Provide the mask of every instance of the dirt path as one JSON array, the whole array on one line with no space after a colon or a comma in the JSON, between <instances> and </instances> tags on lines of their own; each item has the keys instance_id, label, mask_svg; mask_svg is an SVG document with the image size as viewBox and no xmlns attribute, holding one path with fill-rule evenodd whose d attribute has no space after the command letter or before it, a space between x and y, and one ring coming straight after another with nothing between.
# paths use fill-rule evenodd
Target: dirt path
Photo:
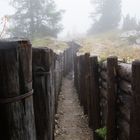
<instances>
[{"instance_id":1,"label":"dirt path","mask_svg":"<svg viewBox=\"0 0 140 140\"><path fill-rule=\"evenodd\" d=\"M55 129L56 127L55 134L55 140L92 140L92 131L89 129L86 117L83 115L83 111L79 104L78 98L74 87L73 84L73 79L71 77L70 75L63 79L62 87L62 91L59 97L58 110L58 114L56 114L56 124Z\"/></svg>"}]
</instances>

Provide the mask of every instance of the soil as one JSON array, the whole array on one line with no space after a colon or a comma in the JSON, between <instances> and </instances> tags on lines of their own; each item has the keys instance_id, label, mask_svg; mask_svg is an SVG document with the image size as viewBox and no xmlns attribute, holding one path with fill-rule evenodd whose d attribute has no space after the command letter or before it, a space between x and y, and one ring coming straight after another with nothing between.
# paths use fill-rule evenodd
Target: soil
<instances>
[{"instance_id":1,"label":"soil","mask_svg":"<svg viewBox=\"0 0 140 140\"><path fill-rule=\"evenodd\" d=\"M56 125L55 126L55 140L93 140L92 133L93 133L91 129L88 126L88 122L87 118L84 114L83 112L83 108L80 105L78 98L78 96L74 87L74 83L73 80L72 75L73 74L69 75L63 79L62 88L60 95L59 94L58 108L55 121Z\"/></svg>"}]
</instances>

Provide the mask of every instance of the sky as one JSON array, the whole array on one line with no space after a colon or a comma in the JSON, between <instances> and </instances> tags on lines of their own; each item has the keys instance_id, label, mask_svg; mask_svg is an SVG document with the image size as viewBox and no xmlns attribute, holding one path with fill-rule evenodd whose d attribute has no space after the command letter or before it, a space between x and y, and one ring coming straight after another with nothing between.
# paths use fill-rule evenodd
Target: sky
<instances>
[{"instance_id":1,"label":"sky","mask_svg":"<svg viewBox=\"0 0 140 140\"><path fill-rule=\"evenodd\" d=\"M75 33L82 34L86 33L92 22L90 17L90 13L94 10L94 6L89 2L92 0L55 0L55 1L57 5L58 9L62 9L66 11L65 12L61 21L64 29L60 36L64 36L66 35ZM128 13L132 16L135 16L140 19L140 0L122 0L122 14L125 15ZM4 16L5 15L9 15L14 13L14 9L9 5L10 0L0 0L0 18Z\"/></svg>"}]
</instances>

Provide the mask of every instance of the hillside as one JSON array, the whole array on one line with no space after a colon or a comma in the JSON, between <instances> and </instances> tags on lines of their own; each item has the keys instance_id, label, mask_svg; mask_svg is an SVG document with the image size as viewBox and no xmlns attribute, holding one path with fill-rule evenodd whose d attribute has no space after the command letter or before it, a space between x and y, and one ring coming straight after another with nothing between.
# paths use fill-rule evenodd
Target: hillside
<instances>
[{"instance_id":1,"label":"hillside","mask_svg":"<svg viewBox=\"0 0 140 140\"><path fill-rule=\"evenodd\" d=\"M32 43L33 47L47 47L53 50L54 52L59 53L63 52L65 49L69 47L66 42L60 41L53 38L51 38L47 37L49 38L37 39L33 40Z\"/></svg>"},{"instance_id":2,"label":"hillside","mask_svg":"<svg viewBox=\"0 0 140 140\"><path fill-rule=\"evenodd\" d=\"M79 53L81 54L86 52L90 52L93 55L99 55L102 60L108 56L113 55L118 56L119 59L127 59L127 61L131 61L135 59L140 59L140 45L134 44L130 44L127 40L123 40L120 36L121 33L117 31L118 32L115 31L111 32L110 32L93 36L89 36L83 39L79 40L80 44L83 46L80 50Z\"/></svg>"}]
</instances>

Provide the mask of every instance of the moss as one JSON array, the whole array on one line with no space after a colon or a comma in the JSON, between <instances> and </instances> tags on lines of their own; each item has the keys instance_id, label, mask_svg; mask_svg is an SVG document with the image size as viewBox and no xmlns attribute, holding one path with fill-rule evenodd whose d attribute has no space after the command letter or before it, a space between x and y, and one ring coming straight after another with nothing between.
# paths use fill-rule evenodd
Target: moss
<instances>
[{"instance_id":1,"label":"moss","mask_svg":"<svg viewBox=\"0 0 140 140\"><path fill-rule=\"evenodd\" d=\"M107 132L107 128L105 127L98 129L95 131L98 135L100 137L104 140L106 139Z\"/></svg>"}]
</instances>

